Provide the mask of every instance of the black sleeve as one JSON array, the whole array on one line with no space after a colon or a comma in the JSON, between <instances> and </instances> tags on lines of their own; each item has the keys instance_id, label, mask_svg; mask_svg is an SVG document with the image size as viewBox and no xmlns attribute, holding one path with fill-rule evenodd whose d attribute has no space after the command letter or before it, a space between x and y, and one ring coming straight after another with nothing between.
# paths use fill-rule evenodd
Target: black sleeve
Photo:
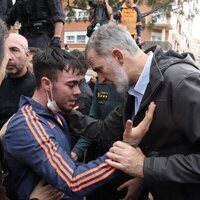
<instances>
[{"instance_id":1,"label":"black sleeve","mask_svg":"<svg viewBox=\"0 0 200 200\"><path fill-rule=\"evenodd\" d=\"M50 0L52 1L48 1L48 4L51 16L51 19L53 23L60 22L66 23L65 22L65 15L64 10L62 6L62 4L60 0Z\"/></svg>"},{"instance_id":2,"label":"black sleeve","mask_svg":"<svg viewBox=\"0 0 200 200\"><path fill-rule=\"evenodd\" d=\"M86 136L98 143L103 143L107 142L110 143L117 140L122 140L124 128L123 125L123 106L118 106L115 110L110 113L105 120L101 121L82 114L79 112L75 110L73 110L67 115L65 117L67 121L70 126L77 134L81 134Z\"/></svg>"},{"instance_id":3,"label":"black sleeve","mask_svg":"<svg viewBox=\"0 0 200 200\"><path fill-rule=\"evenodd\" d=\"M17 1L8 11L6 16L5 21L8 25L12 25L13 26L17 20L18 13L17 12Z\"/></svg>"}]
</instances>

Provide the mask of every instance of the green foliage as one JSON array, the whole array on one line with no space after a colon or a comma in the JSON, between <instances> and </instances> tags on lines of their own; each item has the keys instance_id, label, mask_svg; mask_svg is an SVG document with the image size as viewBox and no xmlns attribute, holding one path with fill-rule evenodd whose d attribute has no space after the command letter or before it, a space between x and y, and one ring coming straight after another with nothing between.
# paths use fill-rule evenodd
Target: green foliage
<instances>
[{"instance_id":1,"label":"green foliage","mask_svg":"<svg viewBox=\"0 0 200 200\"><path fill-rule=\"evenodd\" d=\"M86 0L74 0L73 2L75 6L77 6L79 8L86 9L88 4L88 1Z\"/></svg>"},{"instance_id":2,"label":"green foliage","mask_svg":"<svg viewBox=\"0 0 200 200\"><path fill-rule=\"evenodd\" d=\"M194 1L192 0L178 0L178 3L177 0L135 0L138 6L146 4L147 5L150 7L149 11L145 13L142 13L142 16L145 17L157 11L166 15L169 16L171 12L173 12L179 14L184 15L183 7L183 3L185 2ZM88 6L89 0L74 0L73 2L75 7L77 8L84 9L88 9ZM112 7L114 12L115 12L118 5L120 4L118 0L109 0L109 3ZM190 18L194 17L199 11L196 7L195 10L190 16ZM95 0L92 1L95 2Z\"/></svg>"}]
</instances>

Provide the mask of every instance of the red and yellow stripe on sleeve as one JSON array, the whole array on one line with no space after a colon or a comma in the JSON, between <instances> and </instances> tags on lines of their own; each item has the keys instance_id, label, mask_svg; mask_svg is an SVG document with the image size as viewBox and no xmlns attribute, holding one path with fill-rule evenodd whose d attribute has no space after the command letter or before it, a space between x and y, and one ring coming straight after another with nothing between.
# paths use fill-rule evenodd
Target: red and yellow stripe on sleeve
<instances>
[{"instance_id":1,"label":"red and yellow stripe on sleeve","mask_svg":"<svg viewBox=\"0 0 200 200\"><path fill-rule=\"evenodd\" d=\"M41 123L35 112L33 111L32 106L28 105L25 105L22 109L22 113L28 126L31 133L41 148L42 148L46 155L51 166L72 191L73 192L77 192L92 185L101 181L105 179L110 175L116 170L107 164L105 162L93 168L92 168L80 173L74 177L73 178L74 170L58 151L54 143L49 137L45 129ZM87 167L84 168L87 169Z\"/></svg>"}]
</instances>

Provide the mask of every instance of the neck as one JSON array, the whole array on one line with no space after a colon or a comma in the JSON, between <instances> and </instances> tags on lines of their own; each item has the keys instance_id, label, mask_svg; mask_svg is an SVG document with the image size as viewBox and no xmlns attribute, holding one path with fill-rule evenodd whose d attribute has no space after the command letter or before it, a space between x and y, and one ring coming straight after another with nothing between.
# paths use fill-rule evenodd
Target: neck
<instances>
[{"instance_id":1,"label":"neck","mask_svg":"<svg viewBox=\"0 0 200 200\"><path fill-rule=\"evenodd\" d=\"M139 78L142 72L147 60L148 56L148 55L141 51L140 52L135 55L136 56L131 57L131 63L127 74L130 76L128 76L129 80L129 84L132 85L132 84L135 85ZM134 67L133 65L134 62Z\"/></svg>"},{"instance_id":2,"label":"neck","mask_svg":"<svg viewBox=\"0 0 200 200\"><path fill-rule=\"evenodd\" d=\"M41 89L36 89L32 97L32 99L36 101L36 102L40 104L48 111L47 106L47 100L46 93L45 92L41 92Z\"/></svg>"}]
</instances>

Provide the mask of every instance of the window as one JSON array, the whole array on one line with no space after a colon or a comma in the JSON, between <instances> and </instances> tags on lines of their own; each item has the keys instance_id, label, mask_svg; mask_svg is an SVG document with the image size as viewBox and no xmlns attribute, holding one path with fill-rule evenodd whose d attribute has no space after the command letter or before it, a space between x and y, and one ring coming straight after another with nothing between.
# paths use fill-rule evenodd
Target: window
<instances>
[{"instance_id":1,"label":"window","mask_svg":"<svg viewBox=\"0 0 200 200\"><path fill-rule=\"evenodd\" d=\"M72 32L65 32L64 37L64 43L67 44L86 44L88 40L88 38L86 36L86 31L76 31Z\"/></svg>"},{"instance_id":2,"label":"window","mask_svg":"<svg viewBox=\"0 0 200 200\"><path fill-rule=\"evenodd\" d=\"M80 19L84 18L85 14L84 12L80 11L77 13L77 18Z\"/></svg>"},{"instance_id":3,"label":"window","mask_svg":"<svg viewBox=\"0 0 200 200\"><path fill-rule=\"evenodd\" d=\"M157 11L153 13L153 17L156 18L156 23L166 23L166 15L164 13Z\"/></svg>"},{"instance_id":4,"label":"window","mask_svg":"<svg viewBox=\"0 0 200 200\"><path fill-rule=\"evenodd\" d=\"M67 36L66 37L66 43L71 44L75 43L75 36L69 35Z\"/></svg>"},{"instance_id":5,"label":"window","mask_svg":"<svg viewBox=\"0 0 200 200\"><path fill-rule=\"evenodd\" d=\"M162 37L162 34L157 32L152 32L151 35L151 41L161 41Z\"/></svg>"},{"instance_id":6,"label":"window","mask_svg":"<svg viewBox=\"0 0 200 200\"><path fill-rule=\"evenodd\" d=\"M77 43L81 44L85 44L86 42L86 35L77 35Z\"/></svg>"}]
</instances>

